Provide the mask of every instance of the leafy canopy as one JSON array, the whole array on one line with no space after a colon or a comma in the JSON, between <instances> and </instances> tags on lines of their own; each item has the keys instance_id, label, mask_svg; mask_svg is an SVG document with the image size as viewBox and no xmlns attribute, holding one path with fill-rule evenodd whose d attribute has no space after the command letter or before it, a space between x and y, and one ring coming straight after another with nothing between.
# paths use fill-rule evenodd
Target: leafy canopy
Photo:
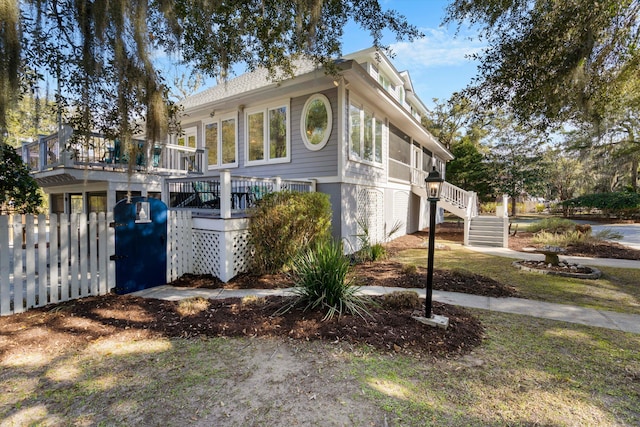
<instances>
[{"instance_id":1,"label":"leafy canopy","mask_svg":"<svg viewBox=\"0 0 640 427\"><path fill-rule=\"evenodd\" d=\"M447 9L446 22L468 23L480 27L481 35L488 41L488 48L476 58L480 60L479 75L468 93L479 99L486 106L509 105L521 121L536 120L542 128L566 120L598 122L631 81L639 80L640 56L638 45L640 34L640 1L634 0L454 0ZM640 93L634 92L633 97L636 104Z\"/></svg>"},{"instance_id":2,"label":"leafy canopy","mask_svg":"<svg viewBox=\"0 0 640 427\"><path fill-rule=\"evenodd\" d=\"M0 143L0 214L19 213L37 213L42 201L36 181L29 174L29 170L16 150L12 147L4 143Z\"/></svg>"},{"instance_id":3,"label":"leafy canopy","mask_svg":"<svg viewBox=\"0 0 640 427\"><path fill-rule=\"evenodd\" d=\"M50 82L56 89L56 104L65 121L79 131L98 131L128 143L134 134L145 133L149 142L162 139L178 110L170 101L162 70L153 61L154 56L177 58L205 75L225 78L234 64L244 63L250 69L265 67L275 74L276 70L291 72L296 56L303 54L326 66L340 53L343 28L350 18L371 34L373 46L380 47L383 30L388 29L400 39L414 39L420 32L395 11L383 11L378 0L255 0L233 1L173 0L100 0L86 1L64 0L5 0L0 3L0 129L6 128L8 107L22 92L33 91Z\"/></svg>"}]
</instances>

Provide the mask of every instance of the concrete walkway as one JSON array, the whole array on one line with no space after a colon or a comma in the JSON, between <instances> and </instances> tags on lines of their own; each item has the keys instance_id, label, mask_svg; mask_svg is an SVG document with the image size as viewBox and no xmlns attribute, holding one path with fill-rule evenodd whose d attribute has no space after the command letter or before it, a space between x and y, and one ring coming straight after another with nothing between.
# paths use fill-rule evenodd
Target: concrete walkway
<instances>
[{"instance_id":1,"label":"concrete walkway","mask_svg":"<svg viewBox=\"0 0 640 427\"><path fill-rule=\"evenodd\" d=\"M640 334L640 315L627 314L538 301L515 298L498 298L433 290L433 300L444 303L471 308L476 308L514 314L519 314L548 319L599 327ZM136 292L130 295L173 301L197 296L209 299L254 296L268 296L272 295L283 296L292 295L292 289L259 289L237 290L189 288L181 288L165 285ZM417 292L421 297L425 298L425 290L421 288L400 288L373 286L366 286L361 288L361 292L366 295L377 296L395 291L410 290Z\"/></svg>"},{"instance_id":2,"label":"concrete walkway","mask_svg":"<svg viewBox=\"0 0 640 427\"><path fill-rule=\"evenodd\" d=\"M559 259L573 263L591 266L626 268L633 269L640 269L640 261L619 259L580 257L560 255ZM540 254L520 252L505 248L482 247L468 246L459 246L473 251L495 256L527 260L544 260L544 255Z\"/></svg>"}]
</instances>

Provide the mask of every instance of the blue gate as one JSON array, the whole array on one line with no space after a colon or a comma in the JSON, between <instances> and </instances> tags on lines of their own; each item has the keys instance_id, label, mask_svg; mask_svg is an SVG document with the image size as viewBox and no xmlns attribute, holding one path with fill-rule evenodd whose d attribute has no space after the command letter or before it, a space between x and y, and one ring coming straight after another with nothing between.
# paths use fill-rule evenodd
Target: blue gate
<instances>
[{"instance_id":1,"label":"blue gate","mask_svg":"<svg viewBox=\"0 0 640 427\"><path fill-rule=\"evenodd\" d=\"M129 203L126 198L117 203L114 209L115 243L115 254L111 258L115 263L116 283L115 290L117 294L124 294L166 284L167 238L167 206L161 201L153 198L139 197L132 197Z\"/></svg>"}]
</instances>

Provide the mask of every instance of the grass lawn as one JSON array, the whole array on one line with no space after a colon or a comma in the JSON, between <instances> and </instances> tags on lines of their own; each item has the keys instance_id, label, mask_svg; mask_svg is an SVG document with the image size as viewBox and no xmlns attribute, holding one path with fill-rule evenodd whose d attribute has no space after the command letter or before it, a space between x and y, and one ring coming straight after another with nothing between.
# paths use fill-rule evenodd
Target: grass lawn
<instances>
[{"instance_id":1,"label":"grass lawn","mask_svg":"<svg viewBox=\"0 0 640 427\"><path fill-rule=\"evenodd\" d=\"M341 342L326 343L252 338L170 339L147 336L144 332L121 330L110 336L47 352L37 350L38 340L57 339L55 334L46 337L25 329L36 345L28 351L12 347L0 331L0 390L0 427L17 425L62 426L102 425L107 426L151 425L174 426L288 426L292 425L487 426L635 426L640 425L640 335L503 313L472 310L486 328L486 340L470 354L459 358L441 359L380 353ZM450 251L436 251L436 268L460 269L488 276L517 287L522 297L640 314L637 270L603 269L605 276L598 281L583 281L526 273L511 267L511 260L487 256L454 246ZM424 264L427 250L410 251L399 254L401 262Z\"/></svg>"},{"instance_id":2,"label":"grass lawn","mask_svg":"<svg viewBox=\"0 0 640 427\"><path fill-rule=\"evenodd\" d=\"M603 274L599 280L584 280L526 272L511 266L514 259L491 256L466 249L458 245L444 242L454 250L439 250L435 251L434 268L439 269L449 269L470 272L492 278L502 283L514 286L523 298L634 314L640 314L640 269L630 269L599 267ZM426 251L421 249L403 251L397 256L398 261L409 264L426 265L427 259Z\"/></svg>"}]
</instances>

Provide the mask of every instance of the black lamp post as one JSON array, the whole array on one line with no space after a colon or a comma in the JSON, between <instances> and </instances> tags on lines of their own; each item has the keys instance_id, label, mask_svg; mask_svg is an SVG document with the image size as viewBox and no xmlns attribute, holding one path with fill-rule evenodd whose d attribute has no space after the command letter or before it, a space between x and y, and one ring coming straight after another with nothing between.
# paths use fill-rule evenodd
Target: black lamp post
<instances>
[{"instance_id":1,"label":"black lamp post","mask_svg":"<svg viewBox=\"0 0 640 427\"><path fill-rule=\"evenodd\" d=\"M427 199L430 203L429 212L430 216L429 231L428 262L426 293L426 300L425 317L429 320L432 316L432 300L433 278L433 265L434 257L435 235L436 214L437 202L439 201L442 184L444 180L434 166L432 171L430 172L425 180L428 198Z\"/></svg>"}]
</instances>

